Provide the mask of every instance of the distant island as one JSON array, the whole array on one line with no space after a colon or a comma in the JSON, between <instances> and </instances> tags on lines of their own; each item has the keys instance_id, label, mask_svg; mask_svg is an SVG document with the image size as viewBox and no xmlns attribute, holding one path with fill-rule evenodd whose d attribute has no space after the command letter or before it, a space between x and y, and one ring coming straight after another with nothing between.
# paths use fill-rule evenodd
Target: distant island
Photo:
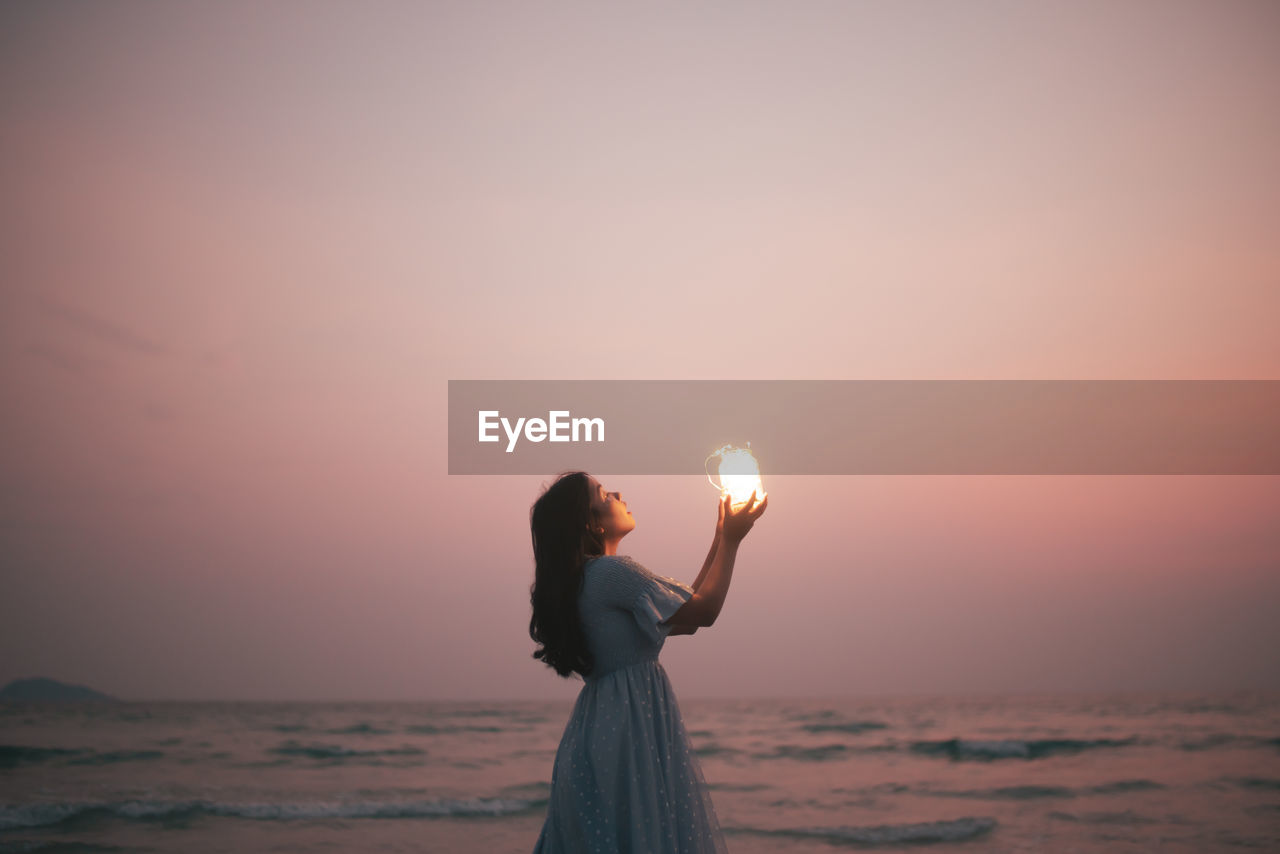
<instances>
[{"instance_id":1,"label":"distant island","mask_svg":"<svg viewBox=\"0 0 1280 854\"><path fill-rule=\"evenodd\" d=\"M0 689L0 702L68 702L91 701L115 701L115 698L84 686L69 684L46 678L26 678L12 681Z\"/></svg>"}]
</instances>

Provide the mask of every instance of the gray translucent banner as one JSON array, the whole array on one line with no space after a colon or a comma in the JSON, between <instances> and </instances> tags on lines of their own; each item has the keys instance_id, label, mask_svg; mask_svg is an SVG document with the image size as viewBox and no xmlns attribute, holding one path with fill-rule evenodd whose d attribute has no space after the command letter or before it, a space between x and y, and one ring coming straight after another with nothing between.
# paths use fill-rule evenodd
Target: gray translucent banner
<instances>
[{"instance_id":1,"label":"gray translucent banner","mask_svg":"<svg viewBox=\"0 0 1280 854\"><path fill-rule=\"evenodd\" d=\"M764 474L1116 474L1280 474L1280 380L965 381L449 381L449 474L550 474L577 468L600 474L702 474L706 457L722 445L750 443Z\"/></svg>"}]
</instances>

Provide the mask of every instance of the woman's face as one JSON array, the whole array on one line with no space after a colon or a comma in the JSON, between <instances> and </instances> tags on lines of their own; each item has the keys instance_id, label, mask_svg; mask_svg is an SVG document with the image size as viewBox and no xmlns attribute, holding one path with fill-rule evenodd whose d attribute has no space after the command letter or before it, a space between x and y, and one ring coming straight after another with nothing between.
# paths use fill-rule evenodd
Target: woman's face
<instances>
[{"instance_id":1,"label":"woman's face","mask_svg":"<svg viewBox=\"0 0 1280 854\"><path fill-rule=\"evenodd\" d=\"M591 509L596 528L603 528L603 537L606 541L619 539L635 528L635 521L626 504L621 498L619 492L609 492L593 477L589 479L591 494Z\"/></svg>"}]
</instances>

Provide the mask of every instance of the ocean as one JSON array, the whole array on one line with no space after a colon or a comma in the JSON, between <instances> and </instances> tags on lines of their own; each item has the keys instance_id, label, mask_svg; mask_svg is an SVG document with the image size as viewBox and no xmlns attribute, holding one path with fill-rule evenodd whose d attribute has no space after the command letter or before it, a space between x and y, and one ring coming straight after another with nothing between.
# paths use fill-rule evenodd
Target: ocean
<instances>
[{"instance_id":1,"label":"ocean","mask_svg":"<svg viewBox=\"0 0 1280 854\"><path fill-rule=\"evenodd\" d=\"M1280 850L1280 695L1004 696L680 701L732 853L869 850L1106 852ZM570 702L295 703L235 702L125 702L116 704L0 704L0 852L32 851L529 852L543 820L554 753L570 711Z\"/></svg>"}]
</instances>

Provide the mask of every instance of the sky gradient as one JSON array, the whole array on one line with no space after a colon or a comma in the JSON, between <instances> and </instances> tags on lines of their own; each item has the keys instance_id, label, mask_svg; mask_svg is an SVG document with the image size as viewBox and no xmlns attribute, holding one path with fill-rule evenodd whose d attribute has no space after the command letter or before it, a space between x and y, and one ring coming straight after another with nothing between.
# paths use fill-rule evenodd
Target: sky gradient
<instances>
[{"instance_id":1,"label":"sky gradient","mask_svg":"<svg viewBox=\"0 0 1280 854\"><path fill-rule=\"evenodd\" d=\"M1280 379L1280 6L1269 2L1146 2L494 4L7 3L0 14L0 407L0 681L41 674L136 699L395 699L569 697L577 690L528 657L529 508L545 478L447 476L447 379ZM1280 689L1280 477L768 477L770 508L744 546L724 614L715 628L669 642L663 659L681 696L1067 691ZM693 580L712 532L716 495L700 477L634 477L616 481L639 523L622 548L658 573Z\"/></svg>"}]
</instances>

